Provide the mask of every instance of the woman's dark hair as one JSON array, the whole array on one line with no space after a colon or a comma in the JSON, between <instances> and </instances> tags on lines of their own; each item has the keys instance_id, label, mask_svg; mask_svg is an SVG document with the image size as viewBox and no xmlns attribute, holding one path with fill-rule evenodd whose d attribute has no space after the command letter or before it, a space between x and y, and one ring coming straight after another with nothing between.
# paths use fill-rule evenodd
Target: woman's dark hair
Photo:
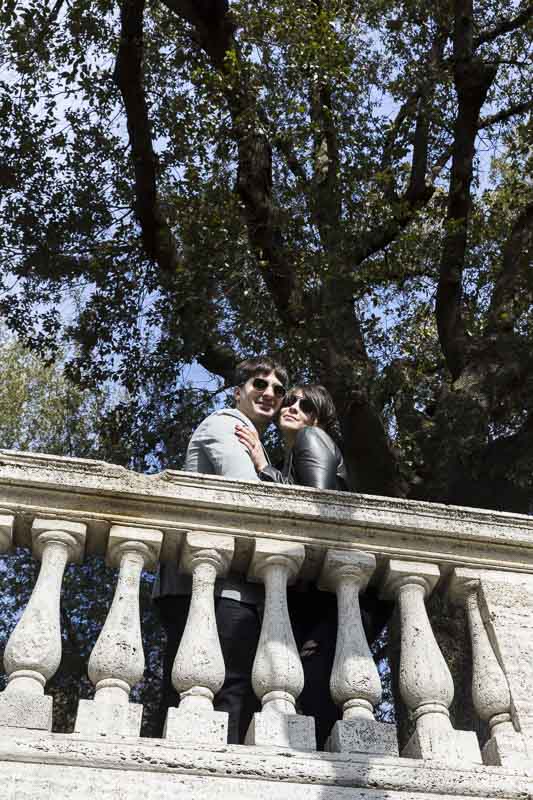
<instances>
[{"instance_id":1,"label":"woman's dark hair","mask_svg":"<svg viewBox=\"0 0 533 800\"><path fill-rule=\"evenodd\" d=\"M324 386L317 384L303 384L291 387L289 394L295 391L299 391L307 399L311 401L316 410L316 415L317 425L336 440L339 440L339 428L336 409L332 398L329 392Z\"/></svg>"},{"instance_id":2,"label":"woman's dark hair","mask_svg":"<svg viewBox=\"0 0 533 800\"><path fill-rule=\"evenodd\" d=\"M280 363L269 357L259 357L247 359L238 364L235 371L234 382L234 386L243 386L249 379L258 375L267 374L273 372L278 380L286 387L288 383L288 375L286 370Z\"/></svg>"}]
</instances>

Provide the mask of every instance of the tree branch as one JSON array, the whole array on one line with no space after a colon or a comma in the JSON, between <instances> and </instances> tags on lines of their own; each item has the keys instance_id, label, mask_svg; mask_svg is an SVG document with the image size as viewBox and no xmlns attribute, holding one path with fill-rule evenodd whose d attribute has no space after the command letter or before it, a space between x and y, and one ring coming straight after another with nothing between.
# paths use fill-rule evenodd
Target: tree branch
<instances>
[{"instance_id":1,"label":"tree branch","mask_svg":"<svg viewBox=\"0 0 533 800\"><path fill-rule=\"evenodd\" d=\"M291 262L286 256L282 231L279 222L280 214L274 203L272 189L272 156L271 145L260 117L255 89L251 88L246 75L246 65L241 58L233 36L234 28L227 0L202 0L194 3L189 0L164 0L165 4L193 26L195 37L215 68L224 78L224 92L233 122L232 132L237 144L238 158L237 192L241 199L249 236L265 281L283 321L291 327L305 317L298 301L296 274Z\"/></svg>"},{"instance_id":2,"label":"tree branch","mask_svg":"<svg viewBox=\"0 0 533 800\"><path fill-rule=\"evenodd\" d=\"M530 264L531 249L533 245L533 202L530 202L522 211L516 220L504 247L501 271L495 283L487 318L486 333L493 333L506 332L513 329L518 314L517 303L521 295L520 287L517 283L517 278L521 272L526 270Z\"/></svg>"},{"instance_id":3,"label":"tree branch","mask_svg":"<svg viewBox=\"0 0 533 800\"><path fill-rule=\"evenodd\" d=\"M381 163L381 171L387 175L384 192L387 199L391 202L397 202L398 198L396 189L396 185L391 167L392 163L394 150L399 133L404 123L412 114L416 110L421 91L421 87L417 87L401 106L396 116L385 137Z\"/></svg>"},{"instance_id":4,"label":"tree branch","mask_svg":"<svg viewBox=\"0 0 533 800\"><path fill-rule=\"evenodd\" d=\"M436 180L448 162L452 154L452 150L449 146L443 152L440 157L431 169L432 182L426 185L425 191L417 196L409 195L405 192L392 207L393 218L376 227L365 236L363 240L355 245L351 262L352 267L357 266L368 258L382 250L394 241L397 237L416 217L417 213L429 203L436 189Z\"/></svg>"},{"instance_id":5,"label":"tree branch","mask_svg":"<svg viewBox=\"0 0 533 800\"><path fill-rule=\"evenodd\" d=\"M454 79L458 103L458 109L454 127L453 152L446 221L446 232L441 259L436 301L436 316L440 343L453 379L457 378L461 372L465 355L464 350L465 345L462 315L462 280L467 240L467 234L471 203L470 189L473 171L473 163L480 110L496 74L496 67L487 65L473 57L473 15L472 0L454 0L454 17L455 21L453 41Z\"/></svg>"},{"instance_id":6,"label":"tree branch","mask_svg":"<svg viewBox=\"0 0 533 800\"><path fill-rule=\"evenodd\" d=\"M419 210L428 204L434 193L436 179L445 166L452 152L446 149L430 171L432 180L426 184L426 175L428 171L429 117L428 111L439 68L442 64L442 53L449 35L448 31L439 25L429 53L427 67L428 77L417 85L400 109L385 143L381 165L383 170L390 170L395 142L402 125L416 108L416 118L410 174L408 187L399 197L392 176L385 188L385 195L389 201L393 215L392 219L370 231L356 247L352 260L352 264L358 265L391 243L407 226L415 217Z\"/></svg>"},{"instance_id":7,"label":"tree branch","mask_svg":"<svg viewBox=\"0 0 533 800\"><path fill-rule=\"evenodd\" d=\"M308 179L305 171L297 156L291 143L284 133L276 131L264 110L260 106L257 109L258 116L266 130L272 131L271 137L273 146L284 156L287 166L292 174L298 182L302 191L306 191L308 187Z\"/></svg>"},{"instance_id":8,"label":"tree branch","mask_svg":"<svg viewBox=\"0 0 533 800\"><path fill-rule=\"evenodd\" d=\"M481 118L478 123L478 129L484 129L492 125L506 120L515 115L527 112L533 109L533 100L527 100L512 105L492 115Z\"/></svg>"},{"instance_id":9,"label":"tree branch","mask_svg":"<svg viewBox=\"0 0 533 800\"><path fill-rule=\"evenodd\" d=\"M520 27L531 18L533 17L533 5L530 1L515 17L502 19L495 25L491 28L481 32L473 41L473 50L475 50L481 45L493 41L501 35L515 30Z\"/></svg>"},{"instance_id":10,"label":"tree branch","mask_svg":"<svg viewBox=\"0 0 533 800\"><path fill-rule=\"evenodd\" d=\"M197 359L198 363L209 372L220 376L223 378L227 386L232 386L236 367L240 359L231 347L220 344L208 343L202 353L198 354Z\"/></svg>"},{"instance_id":11,"label":"tree branch","mask_svg":"<svg viewBox=\"0 0 533 800\"><path fill-rule=\"evenodd\" d=\"M232 46L235 27L229 11L229 0L162 0L167 7L193 26L198 42L208 55L214 66L219 70L223 69L226 56Z\"/></svg>"},{"instance_id":12,"label":"tree branch","mask_svg":"<svg viewBox=\"0 0 533 800\"><path fill-rule=\"evenodd\" d=\"M140 224L142 240L147 256L159 265L163 275L173 276L180 265L176 242L158 200L156 184L157 172L157 158L153 148L151 128L143 83L142 67L143 55L143 19L145 0L124 0L121 9L121 38L115 67L114 78L124 101L135 175L136 213Z\"/></svg>"}]
</instances>

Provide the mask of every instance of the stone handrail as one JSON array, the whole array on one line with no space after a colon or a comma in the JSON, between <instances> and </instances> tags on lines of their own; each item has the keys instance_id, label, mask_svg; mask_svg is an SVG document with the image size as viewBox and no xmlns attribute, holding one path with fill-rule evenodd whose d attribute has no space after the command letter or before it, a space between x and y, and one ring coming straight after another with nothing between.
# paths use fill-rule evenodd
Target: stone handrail
<instances>
[{"instance_id":1,"label":"stone handrail","mask_svg":"<svg viewBox=\"0 0 533 800\"><path fill-rule=\"evenodd\" d=\"M213 591L215 579L231 569L265 584L265 614L251 680L263 709L255 715L246 740L247 746L278 746L314 750L314 720L296 713L296 702L303 685L303 673L287 610L286 584L297 576L337 594L339 620L336 653L330 683L332 697L343 713L328 739L328 750L396 757L398 752L394 727L375 721L374 708L381 698L380 678L370 654L361 620L358 597L369 581L398 605L401 643L399 687L416 727L402 754L414 758L497 765L523 763L533 752L533 620L533 519L525 516L393 499L229 480L174 471L148 476L100 462L0 450L0 553L14 546L30 546L42 565L32 596L7 645L3 660L9 683L0 698L0 734L3 727L50 731L53 705L44 688L61 660L59 601L65 564L81 561L85 552L102 554L119 571L113 602L87 667L96 691L93 700L80 700L75 731L85 735L139 736L142 706L129 702L130 689L142 678L144 663L139 616L139 585L142 569L154 569L159 561L176 563L193 578L189 617L173 668L172 681L181 698L179 708L168 711L165 738L216 747L226 742L226 715L213 711L213 699L225 678L214 614ZM449 714L454 682L432 631L424 600L434 591L446 592L466 609L473 651L473 699L478 715L489 723L491 735L481 754L475 733L454 730ZM513 615L520 617L520 638L514 636Z\"/></svg>"}]
</instances>

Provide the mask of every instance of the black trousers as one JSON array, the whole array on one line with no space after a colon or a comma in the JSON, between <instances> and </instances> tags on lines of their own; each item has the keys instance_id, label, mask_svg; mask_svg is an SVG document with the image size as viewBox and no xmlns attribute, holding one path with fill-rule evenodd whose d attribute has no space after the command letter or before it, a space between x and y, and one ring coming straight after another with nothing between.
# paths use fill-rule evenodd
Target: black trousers
<instances>
[{"instance_id":1,"label":"black trousers","mask_svg":"<svg viewBox=\"0 0 533 800\"><path fill-rule=\"evenodd\" d=\"M298 699L298 710L304 715L314 717L318 750L322 750L333 725L343 715L330 696L329 682L335 654L337 625L337 610L336 595L320 591L313 587L303 591L289 590L288 595L289 612L298 649L301 657L305 680L304 687Z\"/></svg>"},{"instance_id":2,"label":"black trousers","mask_svg":"<svg viewBox=\"0 0 533 800\"><path fill-rule=\"evenodd\" d=\"M215 710L228 712L228 743L233 744L242 743L254 713L260 710L260 704L256 697L251 684L251 673L260 633L261 621L259 611L255 606L222 597L215 598L215 611L218 632L226 670L225 682L213 700ZM185 596L164 596L156 602L162 624L166 632L167 644L164 657L163 676L163 688L159 710L159 726L162 734L167 708L179 705L179 697L171 682L172 667L185 626L191 597Z\"/></svg>"},{"instance_id":3,"label":"black trousers","mask_svg":"<svg viewBox=\"0 0 533 800\"><path fill-rule=\"evenodd\" d=\"M302 661L305 681L304 688L298 700L298 712L315 718L317 746L321 751L334 723L343 715L330 696L329 682L335 653L337 629L337 605L335 595L312 587L304 591L288 590L289 612L296 642ZM243 743L252 715L261 708L251 686L251 673L260 633L261 619L256 607L225 598L217 598L215 602L216 619L226 670L225 684L214 699L214 709L228 712L229 743ZM172 667L186 623L190 600L190 596L165 596L156 603L168 640L164 658L163 688L159 710L159 726L162 733L168 707L179 705L179 698L171 683ZM361 598L363 623L368 640L372 642L382 629L390 612L390 607L368 593Z\"/></svg>"},{"instance_id":4,"label":"black trousers","mask_svg":"<svg viewBox=\"0 0 533 800\"><path fill-rule=\"evenodd\" d=\"M336 595L321 591L312 586L301 592L289 589L288 596L289 612L304 671L305 685L298 702L298 708L301 713L315 717L317 749L322 750L335 722L342 718L342 713L331 698L329 684L335 654L338 619ZM388 603L381 601L375 590L369 589L360 598L362 622L369 645L379 636L391 613L393 606Z\"/></svg>"}]
</instances>

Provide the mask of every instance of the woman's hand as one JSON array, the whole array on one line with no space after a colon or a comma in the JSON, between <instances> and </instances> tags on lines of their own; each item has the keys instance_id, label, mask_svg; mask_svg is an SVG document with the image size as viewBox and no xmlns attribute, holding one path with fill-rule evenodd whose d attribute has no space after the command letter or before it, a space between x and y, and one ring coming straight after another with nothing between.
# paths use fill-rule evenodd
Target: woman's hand
<instances>
[{"instance_id":1,"label":"woman's hand","mask_svg":"<svg viewBox=\"0 0 533 800\"><path fill-rule=\"evenodd\" d=\"M235 433L239 440L245 447L249 453L255 468L258 473L265 468L268 464L258 433L247 426L237 424L235 428Z\"/></svg>"}]
</instances>

